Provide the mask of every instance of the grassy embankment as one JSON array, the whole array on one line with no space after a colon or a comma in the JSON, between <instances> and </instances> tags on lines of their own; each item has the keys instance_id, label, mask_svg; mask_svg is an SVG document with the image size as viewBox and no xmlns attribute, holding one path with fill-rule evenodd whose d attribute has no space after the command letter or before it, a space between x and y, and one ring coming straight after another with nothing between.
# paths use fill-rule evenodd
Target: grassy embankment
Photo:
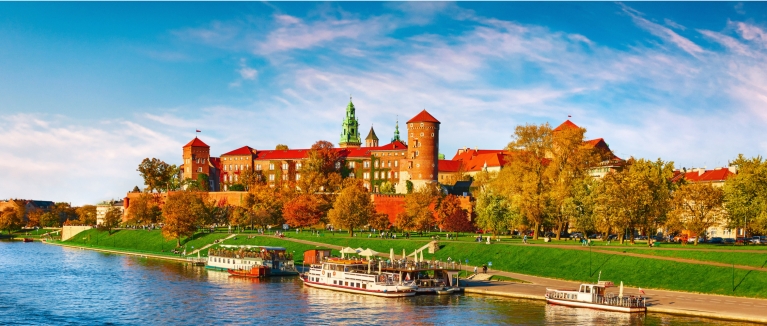
<instances>
[{"instance_id":1,"label":"grassy embankment","mask_svg":"<svg viewBox=\"0 0 767 326\"><path fill-rule=\"evenodd\" d=\"M13 238L18 239L27 238L40 239L41 236L50 232L56 232L60 229L41 229L43 228L35 230L34 229L28 230L20 230L9 233L5 232L0 233L0 238L5 239L9 239Z\"/></svg>"},{"instance_id":2,"label":"grassy embankment","mask_svg":"<svg viewBox=\"0 0 767 326\"><path fill-rule=\"evenodd\" d=\"M499 270L576 281L596 281L601 270L602 279L617 282L623 281L628 286L741 296L767 298L767 272L736 270L728 268L615 255L585 251L554 248L543 245L490 245L459 241L441 241L442 249L433 255L424 253L424 257L445 260L449 257L463 261L468 258L470 265L492 263L491 270ZM388 252L389 248L394 248L396 253L404 248L418 248L412 242L424 243L418 240L386 240L361 238L350 238L338 235L334 237L309 237L302 235L289 234L289 236L323 243L338 244L343 242L344 238L355 246L369 247L377 251Z\"/></svg>"},{"instance_id":3,"label":"grassy embankment","mask_svg":"<svg viewBox=\"0 0 767 326\"><path fill-rule=\"evenodd\" d=\"M160 230L115 230L111 235L106 231L100 231L96 229L90 229L82 232L62 243L70 245L76 245L85 247L110 250L127 251L141 253L149 253L158 255L175 256L172 252L176 245L176 239L167 240L163 238ZM216 240L224 238L229 234L223 233L198 233L188 239L183 239L182 246L186 246L188 252L190 252L195 248L199 248Z\"/></svg>"},{"instance_id":4,"label":"grassy embankment","mask_svg":"<svg viewBox=\"0 0 767 326\"><path fill-rule=\"evenodd\" d=\"M614 251L647 255L677 258L731 264L763 268L767 267L767 252L763 251L753 250L755 252L728 252L716 251L694 250L665 250L643 249L631 249L631 250L608 248L598 248Z\"/></svg>"}]
</instances>

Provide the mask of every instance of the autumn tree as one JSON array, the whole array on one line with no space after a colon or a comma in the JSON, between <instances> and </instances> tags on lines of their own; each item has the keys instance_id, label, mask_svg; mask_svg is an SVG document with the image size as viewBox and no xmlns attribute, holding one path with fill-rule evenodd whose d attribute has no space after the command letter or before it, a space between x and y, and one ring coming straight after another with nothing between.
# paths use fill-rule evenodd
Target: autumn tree
<instances>
[{"instance_id":1,"label":"autumn tree","mask_svg":"<svg viewBox=\"0 0 767 326\"><path fill-rule=\"evenodd\" d=\"M508 147L510 154L509 162L501 172L493 183L499 194L503 194L519 211L534 227L533 239L537 239L539 230L550 212L550 201L551 179L547 174L546 168L549 161L546 156L551 153L553 144L551 127L548 123L540 125L533 125L517 126Z\"/></svg>"},{"instance_id":2,"label":"autumn tree","mask_svg":"<svg viewBox=\"0 0 767 326\"><path fill-rule=\"evenodd\" d=\"M760 156L750 158L746 158L741 154L729 164L738 168L738 174L728 179L725 183L723 188L724 204L728 214L728 219L730 227L748 229L759 232L767 232L767 162Z\"/></svg>"},{"instance_id":3,"label":"autumn tree","mask_svg":"<svg viewBox=\"0 0 767 326\"><path fill-rule=\"evenodd\" d=\"M383 194L393 194L397 191L396 190L394 186L391 182L387 181L383 181L385 182L382 182L379 188L379 192Z\"/></svg>"},{"instance_id":4,"label":"autumn tree","mask_svg":"<svg viewBox=\"0 0 767 326\"><path fill-rule=\"evenodd\" d=\"M84 205L84 206L76 208L76 213L78 216L78 223L82 225L96 225L96 206L92 205Z\"/></svg>"},{"instance_id":5,"label":"autumn tree","mask_svg":"<svg viewBox=\"0 0 767 326\"><path fill-rule=\"evenodd\" d=\"M289 149L288 145L282 144L277 144L275 148L275 150L287 150Z\"/></svg>"},{"instance_id":6,"label":"autumn tree","mask_svg":"<svg viewBox=\"0 0 767 326\"><path fill-rule=\"evenodd\" d=\"M699 235L703 234L708 228L719 224L724 221L726 213L723 206L723 190L710 184L694 183L689 183L682 186L674 193L673 198L674 210L671 212L672 220L685 229L690 231L695 235L695 245L698 244Z\"/></svg>"},{"instance_id":7,"label":"autumn tree","mask_svg":"<svg viewBox=\"0 0 767 326\"><path fill-rule=\"evenodd\" d=\"M74 220L79 219L75 208L68 203L62 202L58 202L60 203L56 203L49 208L49 212L56 218L56 225L63 225L66 221L70 220Z\"/></svg>"},{"instance_id":8,"label":"autumn tree","mask_svg":"<svg viewBox=\"0 0 767 326\"><path fill-rule=\"evenodd\" d=\"M251 225L255 224L264 227L271 225L281 224L283 221L282 209L289 190L284 187L277 186L273 187L265 184L259 184L252 187L249 192L250 197L246 196L246 207L248 208L252 218Z\"/></svg>"},{"instance_id":9,"label":"autumn tree","mask_svg":"<svg viewBox=\"0 0 767 326\"><path fill-rule=\"evenodd\" d=\"M371 218L369 223L372 228L376 230L385 230L390 228L391 224L389 219L389 215L384 213L376 213Z\"/></svg>"},{"instance_id":10,"label":"autumn tree","mask_svg":"<svg viewBox=\"0 0 767 326\"><path fill-rule=\"evenodd\" d=\"M344 187L340 192L333 205L333 207L328 213L328 217L333 226L341 228L347 228L351 237L354 233L354 229L368 224L371 218L376 212L368 192L359 180L348 179Z\"/></svg>"},{"instance_id":11,"label":"autumn tree","mask_svg":"<svg viewBox=\"0 0 767 326\"><path fill-rule=\"evenodd\" d=\"M442 200L437 212L437 217L442 229L452 232L470 232L474 230L474 227L468 217L468 213L461 206L459 198L454 195L448 195Z\"/></svg>"},{"instance_id":12,"label":"autumn tree","mask_svg":"<svg viewBox=\"0 0 767 326\"><path fill-rule=\"evenodd\" d=\"M283 208L283 215L287 224L288 224L292 227L304 227L318 224L324 213L321 209L319 200L314 195L308 194L301 194L286 202Z\"/></svg>"},{"instance_id":13,"label":"autumn tree","mask_svg":"<svg viewBox=\"0 0 767 326\"><path fill-rule=\"evenodd\" d=\"M5 230L9 234L13 231L20 229L22 222L22 217L18 209L15 209L11 207L5 207L0 213L0 230Z\"/></svg>"},{"instance_id":14,"label":"autumn tree","mask_svg":"<svg viewBox=\"0 0 767 326\"><path fill-rule=\"evenodd\" d=\"M103 222L101 226L107 230L110 236L112 233L112 229L117 227L122 220L123 214L119 208L115 207L111 207L105 214Z\"/></svg>"},{"instance_id":15,"label":"autumn tree","mask_svg":"<svg viewBox=\"0 0 767 326\"><path fill-rule=\"evenodd\" d=\"M437 221L434 215L434 208L438 206L441 198L441 195L437 184L428 184L417 189L413 192L405 196L404 205L404 211L396 217L395 222L396 227L403 230L409 230L426 231L431 229L436 225Z\"/></svg>"},{"instance_id":16,"label":"autumn tree","mask_svg":"<svg viewBox=\"0 0 767 326\"><path fill-rule=\"evenodd\" d=\"M219 200L211 199L207 193L199 193L198 195L200 199L199 204L195 206L197 218L197 226L200 227L227 222L229 218L229 206L225 198Z\"/></svg>"},{"instance_id":17,"label":"autumn tree","mask_svg":"<svg viewBox=\"0 0 767 326\"><path fill-rule=\"evenodd\" d=\"M41 218L45 211L39 208L33 208L29 210L28 210L26 216L27 214L27 224L25 224L29 227L37 227L41 226Z\"/></svg>"},{"instance_id":18,"label":"autumn tree","mask_svg":"<svg viewBox=\"0 0 767 326\"><path fill-rule=\"evenodd\" d=\"M197 192L191 191L177 191L169 194L163 207L163 225L162 232L164 237L168 239L177 238L177 246L181 245L181 237L188 237L193 235L196 230L198 215L198 207L203 204Z\"/></svg>"},{"instance_id":19,"label":"autumn tree","mask_svg":"<svg viewBox=\"0 0 767 326\"><path fill-rule=\"evenodd\" d=\"M156 158L148 159L150 158L145 158L139 165L137 170L144 180L146 187L146 191L151 192L155 190L159 192L163 190L167 190L173 187L171 183L174 174L178 175L178 168L174 168L163 161Z\"/></svg>"},{"instance_id":20,"label":"autumn tree","mask_svg":"<svg viewBox=\"0 0 767 326\"><path fill-rule=\"evenodd\" d=\"M130 206L126 215L127 223L135 225L142 224L149 224L158 223L162 216L162 212L153 196L148 193L143 193L137 198L131 201L130 202Z\"/></svg>"}]
</instances>

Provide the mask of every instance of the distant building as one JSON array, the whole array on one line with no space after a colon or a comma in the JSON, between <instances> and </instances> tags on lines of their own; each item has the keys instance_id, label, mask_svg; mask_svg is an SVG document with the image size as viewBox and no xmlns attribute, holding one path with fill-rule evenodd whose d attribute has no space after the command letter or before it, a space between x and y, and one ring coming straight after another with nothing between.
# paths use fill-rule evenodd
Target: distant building
<instances>
[{"instance_id":1,"label":"distant building","mask_svg":"<svg viewBox=\"0 0 767 326\"><path fill-rule=\"evenodd\" d=\"M8 199L4 200L0 200L0 211L9 208L16 210L23 207L24 211L23 224L29 223L29 213L34 210L40 210L44 212L48 211L55 203L51 201L32 200L26 199Z\"/></svg>"},{"instance_id":2,"label":"distant building","mask_svg":"<svg viewBox=\"0 0 767 326\"><path fill-rule=\"evenodd\" d=\"M111 209L119 209L120 213L124 215L124 201L110 200L112 201L105 201L100 203L96 205L96 225L100 225L104 223L104 219L107 213Z\"/></svg>"}]
</instances>

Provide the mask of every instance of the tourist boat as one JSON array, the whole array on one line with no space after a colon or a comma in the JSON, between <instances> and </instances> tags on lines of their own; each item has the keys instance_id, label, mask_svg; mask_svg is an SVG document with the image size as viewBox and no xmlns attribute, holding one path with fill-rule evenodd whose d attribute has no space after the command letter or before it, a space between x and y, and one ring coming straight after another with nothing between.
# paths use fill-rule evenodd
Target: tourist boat
<instances>
[{"instance_id":1,"label":"tourist boat","mask_svg":"<svg viewBox=\"0 0 767 326\"><path fill-rule=\"evenodd\" d=\"M329 258L319 262L311 264L309 271L301 275L304 285L317 288L384 297L403 297L416 295L417 286L412 282L406 284L397 272L383 272L379 265L384 262L371 260L358 260L335 258Z\"/></svg>"},{"instance_id":2,"label":"tourist boat","mask_svg":"<svg viewBox=\"0 0 767 326\"><path fill-rule=\"evenodd\" d=\"M271 269L267 267L263 266L254 266L248 270L244 269L236 269L238 270L228 269L227 271L230 275L235 276L243 277L256 278L268 277L271 273Z\"/></svg>"},{"instance_id":3,"label":"tourist boat","mask_svg":"<svg viewBox=\"0 0 767 326\"><path fill-rule=\"evenodd\" d=\"M407 283L411 283L417 286L416 292L419 294L448 294L462 291L463 290L459 285L458 275L460 274L460 265L453 262L448 263L436 261L430 261L416 262L408 260L396 260L392 262L384 262L382 265L382 271L396 273Z\"/></svg>"},{"instance_id":4,"label":"tourist boat","mask_svg":"<svg viewBox=\"0 0 767 326\"><path fill-rule=\"evenodd\" d=\"M23 242L33 242L34 240L35 239L29 238L23 238Z\"/></svg>"},{"instance_id":5,"label":"tourist boat","mask_svg":"<svg viewBox=\"0 0 767 326\"><path fill-rule=\"evenodd\" d=\"M205 269L210 269L224 271L233 271L236 273L242 273L246 271L250 274L259 272L256 271L250 272L253 268L259 268L263 267L268 268L268 276L278 276L299 275L294 265L292 254L286 252L285 247L257 246L243 245L239 246L233 245L221 245L217 247L209 249Z\"/></svg>"},{"instance_id":6,"label":"tourist boat","mask_svg":"<svg viewBox=\"0 0 767 326\"><path fill-rule=\"evenodd\" d=\"M606 289L615 285L611 282L607 281L600 281L596 284L581 284L578 290L568 290L548 289L545 296L547 303L566 306L589 308L610 311L634 313L641 312L646 312L646 297L622 296L622 287L619 295L605 293Z\"/></svg>"}]
</instances>

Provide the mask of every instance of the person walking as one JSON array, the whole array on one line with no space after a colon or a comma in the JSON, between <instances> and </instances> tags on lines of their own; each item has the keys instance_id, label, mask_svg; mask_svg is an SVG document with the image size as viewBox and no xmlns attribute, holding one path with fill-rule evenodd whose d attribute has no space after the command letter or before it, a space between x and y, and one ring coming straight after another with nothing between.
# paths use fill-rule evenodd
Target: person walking
<instances>
[{"instance_id":1,"label":"person walking","mask_svg":"<svg viewBox=\"0 0 767 326\"><path fill-rule=\"evenodd\" d=\"M523 243L526 244L527 244L527 237L526 233L523 237Z\"/></svg>"},{"instance_id":2,"label":"person walking","mask_svg":"<svg viewBox=\"0 0 767 326\"><path fill-rule=\"evenodd\" d=\"M477 275L478 269L478 268L476 265L474 268L474 274Z\"/></svg>"}]
</instances>

